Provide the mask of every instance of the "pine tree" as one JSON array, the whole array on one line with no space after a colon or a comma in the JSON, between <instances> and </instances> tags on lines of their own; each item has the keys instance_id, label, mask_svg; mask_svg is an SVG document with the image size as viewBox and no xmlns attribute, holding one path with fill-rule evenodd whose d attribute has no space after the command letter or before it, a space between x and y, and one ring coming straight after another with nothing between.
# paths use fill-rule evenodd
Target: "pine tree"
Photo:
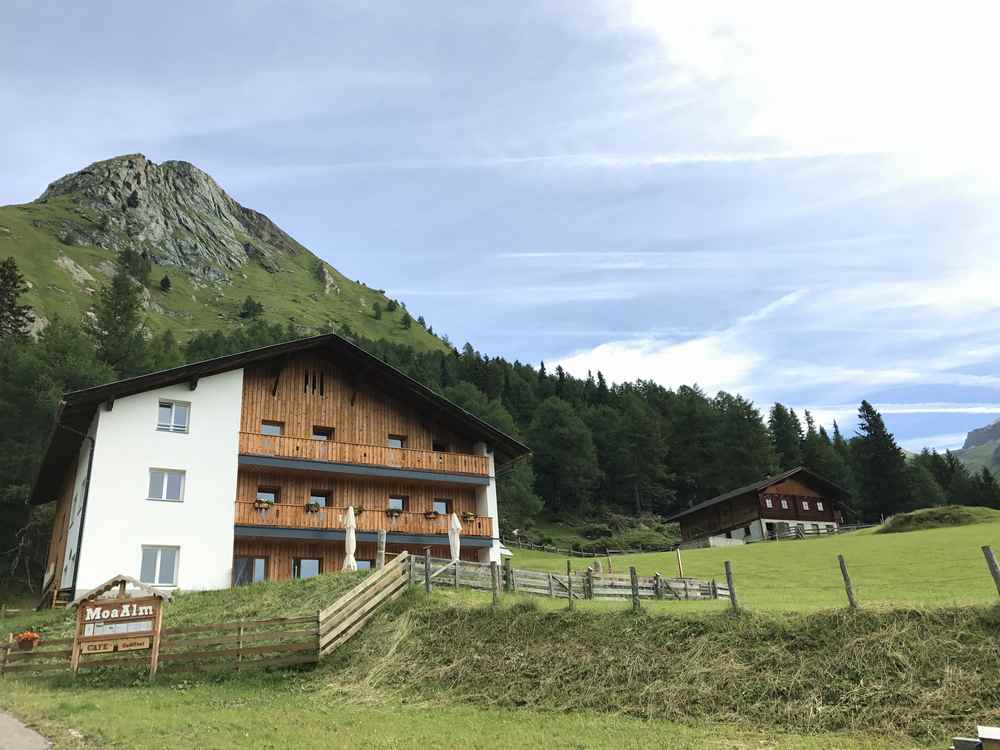
<instances>
[{"instance_id":1,"label":"pine tree","mask_svg":"<svg viewBox=\"0 0 1000 750\"><path fill-rule=\"evenodd\" d=\"M591 504L593 488L598 478L598 461L590 430L577 414L572 406L558 397L552 396L541 403L536 410L529 431L529 442L534 451L533 462L536 474L536 487L549 511L555 513L582 513L587 511Z\"/></svg>"},{"instance_id":2,"label":"pine tree","mask_svg":"<svg viewBox=\"0 0 1000 750\"><path fill-rule=\"evenodd\" d=\"M419 316L417 320L418 325L421 327L426 329L427 327L425 320L423 316Z\"/></svg>"},{"instance_id":3,"label":"pine tree","mask_svg":"<svg viewBox=\"0 0 1000 750\"><path fill-rule=\"evenodd\" d=\"M160 290L165 293L167 293L171 290L172 283L168 275L165 274L161 279L159 283Z\"/></svg>"},{"instance_id":4,"label":"pine tree","mask_svg":"<svg viewBox=\"0 0 1000 750\"><path fill-rule=\"evenodd\" d=\"M382 309L380 303L376 301L372 305L372 312L374 320L380 320L382 317Z\"/></svg>"},{"instance_id":5,"label":"pine tree","mask_svg":"<svg viewBox=\"0 0 1000 750\"><path fill-rule=\"evenodd\" d=\"M407 313L404 313L401 320L401 324L403 328L408 330L411 328L412 322L411 316Z\"/></svg>"},{"instance_id":6,"label":"pine tree","mask_svg":"<svg viewBox=\"0 0 1000 750\"><path fill-rule=\"evenodd\" d=\"M803 437L801 425L794 410L790 410L780 403L775 403L769 414L768 426L777 460L777 467L780 470L790 469L803 464L802 447Z\"/></svg>"},{"instance_id":7,"label":"pine tree","mask_svg":"<svg viewBox=\"0 0 1000 750\"><path fill-rule=\"evenodd\" d=\"M905 457L892 435L887 429L880 414L866 401L862 401L858 411L859 435L852 443L860 495L860 509L866 521L878 521L881 517L910 510L913 506L907 474Z\"/></svg>"},{"instance_id":8,"label":"pine tree","mask_svg":"<svg viewBox=\"0 0 1000 750\"><path fill-rule=\"evenodd\" d=\"M399 306L396 300L390 299L386 305L386 311L390 313L395 312Z\"/></svg>"},{"instance_id":9,"label":"pine tree","mask_svg":"<svg viewBox=\"0 0 1000 750\"><path fill-rule=\"evenodd\" d=\"M94 319L89 323L88 330L96 345L99 359L114 369L121 378L141 373L146 367L147 354L145 321L142 311L141 286L120 266L110 284L102 288L94 308Z\"/></svg>"},{"instance_id":10,"label":"pine tree","mask_svg":"<svg viewBox=\"0 0 1000 750\"><path fill-rule=\"evenodd\" d=\"M932 473L924 464L914 460L907 464L906 469L910 495L912 499L912 507L916 508L940 506L946 504L945 492Z\"/></svg>"},{"instance_id":11,"label":"pine tree","mask_svg":"<svg viewBox=\"0 0 1000 750\"><path fill-rule=\"evenodd\" d=\"M248 320L254 320L258 318L263 314L264 308L263 304L248 295L243 302L238 314L240 318Z\"/></svg>"},{"instance_id":12,"label":"pine tree","mask_svg":"<svg viewBox=\"0 0 1000 750\"><path fill-rule=\"evenodd\" d=\"M13 257L6 257L0 264L0 341L24 336L34 319L30 306L19 304L19 298L28 291L28 284L19 270Z\"/></svg>"},{"instance_id":13,"label":"pine tree","mask_svg":"<svg viewBox=\"0 0 1000 750\"><path fill-rule=\"evenodd\" d=\"M989 468L984 466L975 478L976 487L975 500L975 504L987 507L996 508L1000 508L1000 487L994 475Z\"/></svg>"}]
</instances>

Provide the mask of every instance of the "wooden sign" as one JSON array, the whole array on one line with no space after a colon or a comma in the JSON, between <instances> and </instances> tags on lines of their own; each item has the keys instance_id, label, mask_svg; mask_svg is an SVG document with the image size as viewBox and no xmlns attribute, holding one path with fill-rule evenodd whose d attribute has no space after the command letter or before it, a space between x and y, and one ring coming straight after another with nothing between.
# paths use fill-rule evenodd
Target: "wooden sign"
<instances>
[{"instance_id":1,"label":"wooden sign","mask_svg":"<svg viewBox=\"0 0 1000 750\"><path fill-rule=\"evenodd\" d=\"M154 676L157 670L162 619L162 600L155 596L138 598L119 598L111 600L95 599L81 602L78 607L71 665L74 675L78 672L82 655L103 654L150 649L150 677Z\"/></svg>"}]
</instances>

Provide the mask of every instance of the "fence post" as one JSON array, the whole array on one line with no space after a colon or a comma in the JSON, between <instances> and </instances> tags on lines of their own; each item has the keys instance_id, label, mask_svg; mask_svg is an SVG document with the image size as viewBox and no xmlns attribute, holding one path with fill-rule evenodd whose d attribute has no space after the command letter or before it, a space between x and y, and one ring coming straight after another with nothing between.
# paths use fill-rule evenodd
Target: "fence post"
<instances>
[{"instance_id":1,"label":"fence post","mask_svg":"<svg viewBox=\"0 0 1000 750\"><path fill-rule=\"evenodd\" d=\"M503 590L508 593L512 591L511 574L511 558L505 558L503 562Z\"/></svg>"},{"instance_id":2,"label":"fence post","mask_svg":"<svg viewBox=\"0 0 1000 750\"><path fill-rule=\"evenodd\" d=\"M729 596L732 608L735 612L739 610L739 606L735 586L731 562L727 560L724 562L727 584L729 591Z\"/></svg>"},{"instance_id":3,"label":"fence post","mask_svg":"<svg viewBox=\"0 0 1000 750\"><path fill-rule=\"evenodd\" d=\"M3 653L3 659L0 663L0 676L4 675L10 651L13 646L14 635L10 632L6 647Z\"/></svg>"},{"instance_id":4,"label":"fence post","mask_svg":"<svg viewBox=\"0 0 1000 750\"><path fill-rule=\"evenodd\" d=\"M678 546L676 550L676 554L678 574L678 578L684 578L683 566L680 547Z\"/></svg>"},{"instance_id":5,"label":"fence post","mask_svg":"<svg viewBox=\"0 0 1000 750\"><path fill-rule=\"evenodd\" d=\"M571 612L574 608L574 603L572 585L572 578L571 561L567 559L567 581L568 603L568 607Z\"/></svg>"},{"instance_id":6,"label":"fence post","mask_svg":"<svg viewBox=\"0 0 1000 750\"><path fill-rule=\"evenodd\" d=\"M586 599L593 600L593 570L591 566L588 566L586 572L586 581L585 586L586 588L584 594Z\"/></svg>"},{"instance_id":7,"label":"fence post","mask_svg":"<svg viewBox=\"0 0 1000 750\"><path fill-rule=\"evenodd\" d=\"M632 607L633 611L639 611L640 607L639 589L638 578L635 566L630 566L629 570L630 574L630 578L632 599Z\"/></svg>"},{"instance_id":8,"label":"fence post","mask_svg":"<svg viewBox=\"0 0 1000 750\"><path fill-rule=\"evenodd\" d=\"M548 590L550 599L555 597L554 584L553 576L550 572L548 575Z\"/></svg>"},{"instance_id":9,"label":"fence post","mask_svg":"<svg viewBox=\"0 0 1000 750\"><path fill-rule=\"evenodd\" d=\"M718 598L718 590L716 581L713 577L710 582L710 590L712 599L717 600Z\"/></svg>"},{"instance_id":10,"label":"fence post","mask_svg":"<svg viewBox=\"0 0 1000 750\"><path fill-rule=\"evenodd\" d=\"M385 564L386 538L386 532L383 528L378 531L376 555L376 569L382 569Z\"/></svg>"},{"instance_id":11,"label":"fence post","mask_svg":"<svg viewBox=\"0 0 1000 750\"><path fill-rule=\"evenodd\" d=\"M408 558L409 584L412 586L415 582L415 555L409 555Z\"/></svg>"},{"instance_id":12,"label":"fence post","mask_svg":"<svg viewBox=\"0 0 1000 750\"><path fill-rule=\"evenodd\" d=\"M858 608L858 604L856 600L852 584L846 563L843 555L838 555L838 560L840 569L843 579L850 607L854 609Z\"/></svg>"},{"instance_id":13,"label":"fence post","mask_svg":"<svg viewBox=\"0 0 1000 750\"><path fill-rule=\"evenodd\" d=\"M613 566L612 559L607 549L605 555L607 557L608 565L608 573L613 575Z\"/></svg>"},{"instance_id":14,"label":"fence post","mask_svg":"<svg viewBox=\"0 0 1000 750\"><path fill-rule=\"evenodd\" d=\"M497 607L499 595L499 573L497 561L491 561L490 564L491 582L492 604L493 608Z\"/></svg>"},{"instance_id":15,"label":"fence post","mask_svg":"<svg viewBox=\"0 0 1000 750\"><path fill-rule=\"evenodd\" d=\"M654 597L658 600L662 599L662 591L661 584L662 586L661 574L657 571L654 576Z\"/></svg>"},{"instance_id":16,"label":"fence post","mask_svg":"<svg viewBox=\"0 0 1000 750\"><path fill-rule=\"evenodd\" d=\"M432 591L431 574L431 558L430 547L425 547L424 562L425 569L424 574L424 580L425 590L428 594Z\"/></svg>"},{"instance_id":17,"label":"fence post","mask_svg":"<svg viewBox=\"0 0 1000 750\"><path fill-rule=\"evenodd\" d=\"M239 672L243 658L244 635L245 629L242 624L238 629L238 638L237 651L238 649L236 671Z\"/></svg>"},{"instance_id":18,"label":"fence post","mask_svg":"<svg viewBox=\"0 0 1000 750\"><path fill-rule=\"evenodd\" d=\"M454 586L457 592L460 585L460 574L461 560L454 560Z\"/></svg>"},{"instance_id":19,"label":"fence post","mask_svg":"<svg viewBox=\"0 0 1000 750\"><path fill-rule=\"evenodd\" d=\"M1000 567L993 551L990 546L987 545L982 547L982 550L986 559L988 567L997 589L999 596L1000 594Z\"/></svg>"}]
</instances>

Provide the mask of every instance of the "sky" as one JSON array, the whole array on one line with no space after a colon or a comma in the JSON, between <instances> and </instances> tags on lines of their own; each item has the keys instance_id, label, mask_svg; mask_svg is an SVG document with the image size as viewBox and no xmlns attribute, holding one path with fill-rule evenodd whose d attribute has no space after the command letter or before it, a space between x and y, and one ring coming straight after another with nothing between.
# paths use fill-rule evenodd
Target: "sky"
<instances>
[{"instance_id":1,"label":"sky","mask_svg":"<svg viewBox=\"0 0 1000 750\"><path fill-rule=\"evenodd\" d=\"M346 275L387 291L459 346L468 341L485 354L566 368L578 376L601 370L610 381L642 379L743 393L765 411L776 399L851 433L859 400L875 402L904 448L959 448L966 431L1000 417L1000 210L1000 99L995 92L1000 50L994 39L1000 12L994 3L799 2L669 3L658 0L578 0L534 3L212 2L54 4L8 0L0 30L1 204L28 202L59 176L113 155L141 152L155 161L186 159L211 174L238 201L262 212Z\"/></svg>"}]
</instances>

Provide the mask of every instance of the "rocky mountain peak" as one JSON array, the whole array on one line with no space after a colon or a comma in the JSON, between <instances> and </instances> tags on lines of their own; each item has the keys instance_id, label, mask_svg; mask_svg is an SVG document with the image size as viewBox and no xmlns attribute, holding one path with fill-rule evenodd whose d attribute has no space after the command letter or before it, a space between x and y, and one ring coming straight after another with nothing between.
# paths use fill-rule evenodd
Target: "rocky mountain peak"
<instances>
[{"instance_id":1,"label":"rocky mountain peak","mask_svg":"<svg viewBox=\"0 0 1000 750\"><path fill-rule=\"evenodd\" d=\"M968 432L962 449L974 447L985 444L993 440L1000 438L1000 419L997 419L988 425Z\"/></svg>"},{"instance_id":2,"label":"rocky mountain peak","mask_svg":"<svg viewBox=\"0 0 1000 750\"><path fill-rule=\"evenodd\" d=\"M166 161L159 165L140 154L129 154L97 162L53 182L35 202L68 201L75 210L91 220L86 226L76 223L65 227L59 238L68 245L94 245L118 251L128 248L147 253L157 263L182 267L194 275L209 280L224 280L246 263L255 262L272 272L280 270L282 257L304 251L295 241L264 215L242 206L234 200L205 172L186 161Z\"/></svg>"}]
</instances>

